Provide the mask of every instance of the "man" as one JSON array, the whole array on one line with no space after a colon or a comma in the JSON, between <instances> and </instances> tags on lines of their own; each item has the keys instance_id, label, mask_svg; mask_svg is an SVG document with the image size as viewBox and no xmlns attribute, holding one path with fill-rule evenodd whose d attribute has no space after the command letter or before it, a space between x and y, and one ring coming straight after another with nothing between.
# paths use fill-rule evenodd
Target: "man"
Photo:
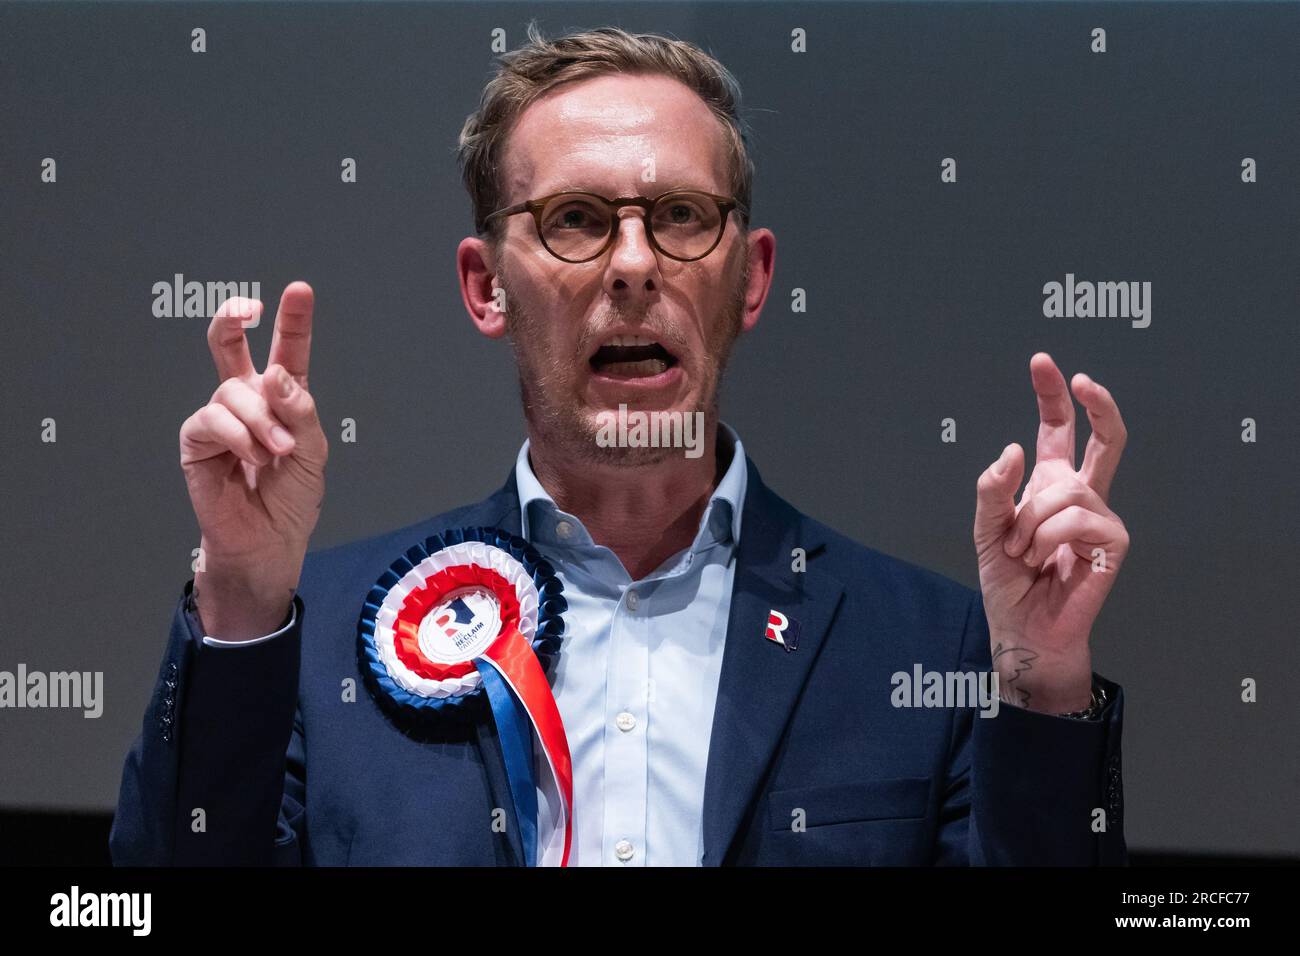
<instances>
[{"instance_id":1,"label":"man","mask_svg":"<svg viewBox=\"0 0 1300 956\"><path fill-rule=\"evenodd\" d=\"M563 812L554 790L538 783L536 813L522 811L502 756L505 742L481 697L433 722L405 722L358 686L357 619L374 581L410 546L449 528L492 527L527 539L556 569L568 603L559 661L548 676L573 760L572 862L586 865L1123 863L1119 772L1120 687L1091 673L1090 629L1129 547L1125 527L1105 503L1126 433L1110 393L1083 374L1071 383L1093 426L1082 466L1074 468L1074 407L1055 363L1041 352L1029 364L1041 415L1036 464L1019 503L1014 499L1027 467L1021 446L1012 443L978 480L974 530L982 594L854 543L798 512L765 486L735 431L718 420L718 385L735 338L756 325L773 278L774 234L748 225L752 171L737 118L738 88L720 63L685 42L604 29L547 42L530 30L530 44L508 56L461 135L461 157L479 231L457 250L463 302L480 333L512 341L529 433L504 486L484 501L368 541L305 555L323 496L327 446L307 383L314 294L295 281L282 294L266 372L254 370L240 323L250 300L227 301L208 330L221 387L181 428L181 457L206 559L176 611L156 693L126 764L111 846L116 863L551 864ZM704 414L698 447L615 447L601 437L620 405L633 412ZM995 671L1005 704L982 709L900 689L912 673L975 674Z\"/></svg>"}]
</instances>

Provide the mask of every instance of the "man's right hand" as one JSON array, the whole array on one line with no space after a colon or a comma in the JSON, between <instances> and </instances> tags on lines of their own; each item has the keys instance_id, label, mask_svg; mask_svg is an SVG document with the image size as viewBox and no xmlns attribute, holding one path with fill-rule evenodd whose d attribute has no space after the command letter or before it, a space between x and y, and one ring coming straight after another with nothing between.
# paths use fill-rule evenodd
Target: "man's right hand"
<instances>
[{"instance_id":1,"label":"man's right hand","mask_svg":"<svg viewBox=\"0 0 1300 956\"><path fill-rule=\"evenodd\" d=\"M314 297L311 286L299 281L291 283L281 296L266 372L255 371L243 327L262 311L261 301L236 297L225 301L212 320L207 337L221 383L208 403L186 420L180 430L181 463L202 536L201 568L195 575L196 605L206 633L225 640L250 640L277 630L286 618L323 499L327 444L307 382Z\"/></svg>"}]
</instances>

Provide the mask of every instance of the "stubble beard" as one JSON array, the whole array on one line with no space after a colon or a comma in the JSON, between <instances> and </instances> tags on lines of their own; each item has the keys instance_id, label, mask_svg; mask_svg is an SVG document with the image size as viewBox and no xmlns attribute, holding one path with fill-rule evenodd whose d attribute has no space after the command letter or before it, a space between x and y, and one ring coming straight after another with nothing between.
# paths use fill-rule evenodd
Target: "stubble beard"
<instances>
[{"instance_id":1,"label":"stubble beard","mask_svg":"<svg viewBox=\"0 0 1300 956\"><path fill-rule=\"evenodd\" d=\"M659 463L684 453L682 448L601 446L596 440L601 426L579 401L572 389L573 369L588 358L584 355L560 356L540 353L528 344L545 342L547 318L530 311L522 297L514 294L503 262L499 264L496 283L504 291L506 327L516 361L523 412L533 434L568 461L598 466L635 467ZM705 429L717 422L722 380L742 323L749 268L747 259L718 321L712 324L702 366L701 409L682 409L684 416L703 410ZM609 325L623 317L636 318L638 313L624 313L615 305L604 315Z\"/></svg>"}]
</instances>

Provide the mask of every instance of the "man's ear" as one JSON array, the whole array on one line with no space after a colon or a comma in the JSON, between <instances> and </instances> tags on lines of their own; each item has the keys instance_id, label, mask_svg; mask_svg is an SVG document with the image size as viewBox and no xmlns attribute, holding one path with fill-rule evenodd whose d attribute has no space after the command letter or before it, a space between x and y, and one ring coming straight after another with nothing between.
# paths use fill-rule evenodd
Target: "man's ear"
<instances>
[{"instance_id":1,"label":"man's ear","mask_svg":"<svg viewBox=\"0 0 1300 956\"><path fill-rule=\"evenodd\" d=\"M770 229L763 228L749 231L746 252L748 257L749 271L747 286L745 290L745 306L742 323L742 331L751 331L757 323L771 286L773 279L776 241L774 233Z\"/></svg>"},{"instance_id":2,"label":"man's ear","mask_svg":"<svg viewBox=\"0 0 1300 956\"><path fill-rule=\"evenodd\" d=\"M496 284L496 253L488 242L476 237L465 237L459 245L457 252L457 267L462 299L471 318L478 330L488 338L499 338L505 334L505 292Z\"/></svg>"}]
</instances>

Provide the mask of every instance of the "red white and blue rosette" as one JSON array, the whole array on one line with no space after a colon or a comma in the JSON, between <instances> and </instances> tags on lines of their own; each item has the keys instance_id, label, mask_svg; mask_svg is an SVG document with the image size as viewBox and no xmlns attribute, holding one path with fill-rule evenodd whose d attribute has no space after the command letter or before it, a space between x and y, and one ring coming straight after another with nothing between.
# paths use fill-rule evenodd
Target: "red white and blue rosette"
<instances>
[{"instance_id":1,"label":"red white and blue rosette","mask_svg":"<svg viewBox=\"0 0 1300 956\"><path fill-rule=\"evenodd\" d=\"M572 831L572 766L566 735L545 671L559 649L567 606L555 569L524 539L497 528L472 527L448 530L411 547L393 563L369 591L358 625L361 661L372 688L400 711L427 715L462 706L476 695L485 694L497 727L528 866L537 861L537 796L533 765L533 731L544 752L563 811L539 859L567 867Z\"/></svg>"}]
</instances>

